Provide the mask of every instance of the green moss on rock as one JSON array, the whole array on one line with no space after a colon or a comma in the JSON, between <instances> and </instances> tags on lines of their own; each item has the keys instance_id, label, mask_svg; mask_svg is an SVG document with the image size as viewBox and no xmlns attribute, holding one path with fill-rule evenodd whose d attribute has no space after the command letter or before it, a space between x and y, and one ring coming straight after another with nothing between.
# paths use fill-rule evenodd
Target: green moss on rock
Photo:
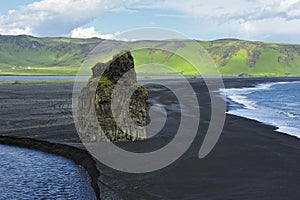
<instances>
[{"instance_id":1,"label":"green moss on rock","mask_svg":"<svg viewBox=\"0 0 300 200\"><path fill-rule=\"evenodd\" d=\"M86 87L82 89L79 99L79 113L78 118L81 138L84 142L115 141L125 141L144 140L146 137L146 132L145 128L146 124L146 118L148 110L149 100L147 89L137 83L136 74L134 68L134 63L133 58L130 52L122 52L114 57L112 60L106 63L98 63L92 68L93 74ZM113 98L117 99L117 103L112 108ZM127 112L125 112L129 110L129 116Z\"/></svg>"}]
</instances>

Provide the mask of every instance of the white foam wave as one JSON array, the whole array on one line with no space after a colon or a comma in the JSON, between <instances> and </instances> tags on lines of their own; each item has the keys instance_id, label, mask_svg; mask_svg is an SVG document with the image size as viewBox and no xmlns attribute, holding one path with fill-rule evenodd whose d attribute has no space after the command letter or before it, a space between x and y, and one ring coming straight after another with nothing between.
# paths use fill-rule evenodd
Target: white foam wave
<instances>
[{"instance_id":1,"label":"white foam wave","mask_svg":"<svg viewBox=\"0 0 300 200\"><path fill-rule=\"evenodd\" d=\"M277 83L264 83L262 84L258 84L257 86L253 87L234 88L224 89L220 89L220 92L226 95L231 94L248 94L258 90L265 90L269 89L274 85Z\"/></svg>"},{"instance_id":2,"label":"white foam wave","mask_svg":"<svg viewBox=\"0 0 300 200\"><path fill-rule=\"evenodd\" d=\"M286 133L290 135L294 136L300 139L300 129L298 128L283 126L280 127L275 131L279 132Z\"/></svg>"},{"instance_id":3,"label":"white foam wave","mask_svg":"<svg viewBox=\"0 0 300 200\"><path fill-rule=\"evenodd\" d=\"M272 86L282 84L300 83L300 81L296 81L292 82L279 82L263 83L259 84L254 87L250 87L236 88L230 88L220 89L219 91L223 94L227 95L234 94L249 94L255 91L260 90L268 90L272 88Z\"/></svg>"},{"instance_id":4,"label":"white foam wave","mask_svg":"<svg viewBox=\"0 0 300 200\"><path fill-rule=\"evenodd\" d=\"M281 112L282 114L288 117L292 118L296 118L300 119L300 116L297 115L289 112Z\"/></svg>"},{"instance_id":5,"label":"white foam wave","mask_svg":"<svg viewBox=\"0 0 300 200\"><path fill-rule=\"evenodd\" d=\"M226 96L230 99L234 102L235 102L242 105L246 108L248 109L252 109L252 110L257 108L256 102L254 101L249 100L246 96L238 95L228 95L230 96Z\"/></svg>"},{"instance_id":6,"label":"white foam wave","mask_svg":"<svg viewBox=\"0 0 300 200\"><path fill-rule=\"evenodd\" d=\"M284 133L295 136L299 138L300 138L300 126L297 126L299 119L291 118L286 117L286 119L283 117L281 113L275 110L261 107L262 108L256 109L258 110L242 109L233 110L226 112L229 114L247 118L255 120L261 122L265 124L270 125L277 127L276 131Z\"/></svg>"},{"instance_id":7,"label":"white foam wave","mask_svg":"<svg viewBox=\"0 0 300 200\"><path fill-rule=\"evenodd\" d=\"M267 83L259 84L255 87L247 88L238 88L224 89L220 91L220 92L233 102L243 105L243 108L229 110L227 113L238 116L244 117L255 120L259 121L266 124L272 125L278 128L277 131L292 135L300 138L300 116L293 113L272 108L257 105L256 101L248 99L246 95L258 90L271 90L273 85L283 84L300 83L298 80L294 82L283 82Z\"/></svg>"}]
</instances>

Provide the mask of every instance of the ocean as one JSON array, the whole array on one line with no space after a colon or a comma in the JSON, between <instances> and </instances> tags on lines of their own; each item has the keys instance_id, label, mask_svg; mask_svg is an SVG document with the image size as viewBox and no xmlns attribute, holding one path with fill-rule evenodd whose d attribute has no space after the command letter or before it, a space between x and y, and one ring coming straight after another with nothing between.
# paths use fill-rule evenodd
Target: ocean
<instances>
[{"instance_id":1,"label":"ocean","mask_svg":"<svg viewBox=\"0 0 300 200\"><path fill-rule=\"evenodd\" d=\"M86 171L81 167L66 158L29 149L12 146L0 145L0 199L80 199L96 199L94 191L90 183L90 179Z\"/></svg>"},{"instance_id":2,"label":"ocean","mask_svg":"<svg viewBox=\"0 0 300 200\"><path fill-rule=\"evenodd\" d=\"M0 82L20 81L51 81L66 80L70 81L75 80L76 77L74 76L0 76Z\"/></svg>"},{"instance_id":3,"label":"ocean","mask_svg":"<svg viewBox=\"0 0 300 200\"><path fill-rule=\"evenodd\" d=\"M229 108L228 113L234 115L243 117L259 121L266 124L272 125L277 127L277 131L292 135L300 138L300 84L299 80L294 82L281 82L267 83L259 84L253 87L245 88L239 88L223 89L221 92L225 93L227 100L229 104Z\"/></svg>"}]
</instances>

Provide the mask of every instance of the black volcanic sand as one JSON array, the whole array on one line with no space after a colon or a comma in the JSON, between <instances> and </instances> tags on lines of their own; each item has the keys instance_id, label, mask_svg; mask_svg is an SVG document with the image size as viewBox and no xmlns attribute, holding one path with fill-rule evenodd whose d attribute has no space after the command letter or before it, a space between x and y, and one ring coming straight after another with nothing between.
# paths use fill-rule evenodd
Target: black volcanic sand
<instances>
[{"instance_id":1,"label":"black volcanic sand","mask_svg":"<svg viewBox=\"0 0 300 200\"><path fill-rule=\"evenodd\" d=\"M218 143L210 154L203 159L198 159L198 153L207 129L210 116L210 100L206 86L202 80L197 79L191 81L199 100L201 115L199 131L193 143L186 153L178 160L169 166L158 171L144 174L131 174L117 171L109 168L97 162L97 166L100 171L99 185L102 199L228 199L300 199L300 140L291 136L274 131L275 127L265 125L255 121L231 115L227 115L224 129ZM50 153L55 143L82 148L73 122L71 109L72 83L58 84L36 84L0 85L0 134L4 136L32 138L36 140L48 141ZM168 107L168 115L167 126L155 137L144 142L126 143L117 144L123 148L141 152L145 152L160 148L171 140L178 126L180 116L176 106ZM234 79L228 78L224 80L226 88L251 86L255 84L267 82L300 80L293 78L252 78ZM160 86L148 86L151 98L158 103L167 105L176 104L176 100L170 91ZM8 138L2 137L0 142L7 143ZM76 154L74 150L65 150L72 154ZM180 81L172 81L179 86L181 86ZM57 146L58 150L65 147ZM92 160L88 164L93 165ZM10 143L20 145L15 142Z\"/></svg>"}]
</instances>

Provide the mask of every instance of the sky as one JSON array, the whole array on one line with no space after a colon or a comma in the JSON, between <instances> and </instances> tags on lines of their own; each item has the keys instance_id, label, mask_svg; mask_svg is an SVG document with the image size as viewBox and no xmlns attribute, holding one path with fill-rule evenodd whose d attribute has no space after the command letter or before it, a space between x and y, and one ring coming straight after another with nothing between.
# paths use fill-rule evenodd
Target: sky
<instances>
[{"instance_id":1,"label":"sky","mask_svg":"<svg viewBox=\"0 0 300 200\"><path fill-rule=\"evenodd\" d=\"M113 39L119 34L134 29L148 27L155 27L173 30L181 33L190 38L200 40L210 40L226 38L232 38L273 42L294 43L300 44L300 0L211 0L207 1L195 0L81 0L0 0L0 35L16 35L25 34L40 37L77 37L81 38L98 37L105 39Z\"/></svg>"}]
</instances>

